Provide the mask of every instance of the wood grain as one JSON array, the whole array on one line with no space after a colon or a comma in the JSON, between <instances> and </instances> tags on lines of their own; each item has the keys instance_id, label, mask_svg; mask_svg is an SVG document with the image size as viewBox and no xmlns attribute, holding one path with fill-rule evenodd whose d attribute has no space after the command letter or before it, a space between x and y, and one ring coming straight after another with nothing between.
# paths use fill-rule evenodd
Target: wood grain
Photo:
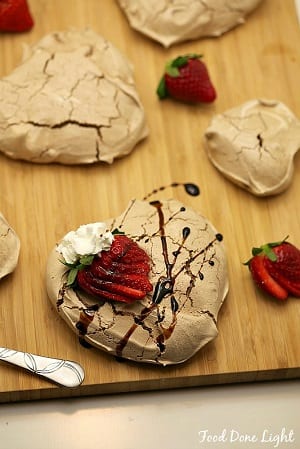
<instances>
[{"instance_id":1,"label":"wood grain","mask_svg":"<svg viewBox=\"0 0 300 449\"><path fill-rule=\"evenodd\" d=\"M150 134L131 154L111 165L76 166L40 165L11 160L0 154L0 209L21 239L21 252L17 270L0 282L0 330L1 346L62 358L74 359L84 365L86 377L82 387L73 390L56 387L43 380L4 364L0 363L0 402L141 390L159 389L221 383L281 379L300 376L300 302L292 297L284 305L270 300L255 288L242 262L248 259L253 246L289 235L292 242L300 247L300 213L299 206L300 184L300 155L296 156L293 183L285 193L272 198L257 198L227 181L209 162L203 147L202 136L213 115L250 99L259 97L280 99L300 118L299 80L300 76L299 31L293 0L264 0L258 9L251 14L245 23L219 38L209 38L178 45L167 50L129 28L127 20L114 1L80 0L31 0L30 5L36 24L31 32L17 35L5 34L0 35L0 76L7 75L20 62L23 43L34 43L47 33L58 30L90 27L116 45L134 63L136 84L146 111ZM175 197L205 215L223 235L228 252L230 291L219 316L219 336L185 364L167 368L117 361L99 350L83 348L74 334L52 308L45 291L45 265L50 250L65 233L84 223L103 220L121 214L131 197L142 198L155 188L175 181L189 181L197 183L202 190L198 198L189 197L180 189L163 191L161 198ZM154 92L166 60L185 52L195 52L203 54L218 92L218 98L214 104L192 107L169 101L159 102Z\"/></svg>"}]
</instances>

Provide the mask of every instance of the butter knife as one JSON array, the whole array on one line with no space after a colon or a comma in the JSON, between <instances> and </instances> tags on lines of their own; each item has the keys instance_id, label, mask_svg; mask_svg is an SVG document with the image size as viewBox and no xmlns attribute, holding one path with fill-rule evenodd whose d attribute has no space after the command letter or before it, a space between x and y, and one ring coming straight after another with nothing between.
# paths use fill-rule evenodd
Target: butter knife
<instances>
[{"instance_id":1,"label":"butter knife","mask_svg":"<svg viewBox=\"0 0 300 449\"><path fill-rule=\"evenodd\" d=\"M75 387L80 385L84 379L84 371L81 365L76 362L72 361L47 357L19 351L2 347L0 347L0 360L1 360L10 364L18 366L32 373L46 378L62 386L69 387Z\"/></svg>"}]
</instances>

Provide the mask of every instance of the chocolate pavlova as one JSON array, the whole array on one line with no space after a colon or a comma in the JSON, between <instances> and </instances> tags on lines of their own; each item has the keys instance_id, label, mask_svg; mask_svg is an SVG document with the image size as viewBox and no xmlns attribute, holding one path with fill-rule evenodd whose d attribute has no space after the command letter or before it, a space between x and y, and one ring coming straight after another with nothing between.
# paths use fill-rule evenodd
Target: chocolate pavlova
<instances>
[{"instance_id":1,"label":"chocolate pavlova","mask_svg":"<svg viewBox=\"0 0 300 449\"><path fill-rule=\"evenodd\" d=\"M198 350L218 335L217 324L218 313L228 290L228 278L225 251L221 235L205 217L176 200L150 201L133 199L121 216L104 222L81 226L78 230L69 232L52 251L47 263L47 290L50 299L60 315L78 335L82 344L89 344L116 356L136 361L165 365L181 363L193 356Z\"/></svg>"}]
</instances>

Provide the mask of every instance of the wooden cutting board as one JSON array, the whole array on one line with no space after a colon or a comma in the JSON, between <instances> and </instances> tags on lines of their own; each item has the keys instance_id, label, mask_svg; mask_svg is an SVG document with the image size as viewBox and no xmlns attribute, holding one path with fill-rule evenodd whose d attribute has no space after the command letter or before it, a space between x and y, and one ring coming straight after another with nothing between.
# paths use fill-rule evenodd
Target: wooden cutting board
<instances>
[{"instance_id":1,"label":"wooden cutting board","mask_svg":"<svg viewBox=\"0 0 300 449\"><path fill-rule=\"evenodd\" d=\"M33 30L26 34L0 34L0 76L7 75L20 62L23 43L33 44L47 33L58 30L90 27L109 40L129 57L134 65L137 88L146 111L150 134L130 155L110 165L77 166L39 165L12 160L0 154L0 210L21 238L21 251L18 265L14 273L0 281L0 337L2 346L80 362L86 370L85 380L81 387L74 389L61 388L0 362L0 402L194 386L211 384L293 378L300 375L300 301L292 297L283 304L270 300L255 288L243 263L249 258L252 247L290 235L290 241L300 247L300 154L296 156L293 182L287 191L275 197L257 198L230 183L209 162L203 147L203 134L213 115L253 98L261 97L281 100L300 118L299 80L300 76L300 33L293 0L266 0L250 15L245 23L219 38L209 38L182 44L166 49L129 28L128 22L115 1L109 0L30 0L31 10L36 22ZM219 336L185 364L166 368L127 362L121 363L97 349L87 349L81 346L77 337L57 314L47 297L45 286L45 265L50 250L63 235L81 224L103 220L120 214L131 198L142 198L153 189L175 181L198 183L201 189L200 197L189 197L180 189L163 191L159 198L174 197L194 208L207 217L224 236L229 261L230 291L219 315ZM160 102L154 93L166 60L188 51L203 54L219 97L213 105L189 106L170 101Z\"/></svg>"}]
</instances>

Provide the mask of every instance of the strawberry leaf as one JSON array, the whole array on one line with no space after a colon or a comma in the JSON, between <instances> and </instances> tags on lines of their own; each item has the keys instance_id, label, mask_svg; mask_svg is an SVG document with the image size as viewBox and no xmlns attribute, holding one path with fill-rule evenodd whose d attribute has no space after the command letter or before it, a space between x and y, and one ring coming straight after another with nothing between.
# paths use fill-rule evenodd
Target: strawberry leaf
<instances>
[{"instance_id":1,"label":"strawberry leaf","mask_svg":"<svg viewBox=\"0 0 300 449\"><path fill-rule=\"evenodd\" d=\"M76 263L69 263L64 260L60 260L60 262L66 266L71 269L72 268L76 267Z\"/></svg>"},{"instance_id":2,"label":"strawberry leaf","mask_svg":"<svg viewBox=\"0 0 300 449\"><path fill-rule=\"evenodd\" d=\"M167 64L165 71L168 75L174 78L178 77L180 74L180 72L178 68L186 64L183 64L180 66L173 65L173 61L172 60L171 64Z\"/></svg>"},{"instance_id":3,"label":"strawberry leaf","mask_svg":"<svg viewBox=\"0 0 300 449\"><path fill-rule=\"evenodd\" d=\"M178 56L178 57L166 63L165 72L166 73L170 76L175 78L179 76L180 74L179 68L180 68L186 65L190 59L198 59L202 57L202 55L198 54L189 54L182 56Z\"/></svg>"},{"instance_id":4,"label":"strawberry leaf","mask_svg":"<svg viewBox=\"0 0 300 449\"><path fill-rule=\"evenodd\" d=\"M121 231L117 228L115 228L112 232L113 235L125 235L125 232Z\"/></svg>"},{"instance_id":5,"label":"strawberry leaf","mask_svg":"<svg viewBox=\"0 0 300 449\"><path fill-rule=\"evenodd\" d=\"M252 250L252 255L254 256L258 255L262 252L262 248L260 247L253 247Z\"/></svg>"},{"instance_id":6,"label":"strawberry leaf","mask_svg":"<svg viewBox=\"0 0 300 449\"><path fill-rule=\"evenodd\" d=\"M75 283L76 279L79 269L80 268L73 268L69 270L67 280L67 285L68 287L72 286Z\"/></svg>"},{"instance_id":7,"label":"strawberry leaf","mask_svg":"<svg viewBox=\"0 0 300 449\"><path fill-rule=\"evenodd\" d=\"M261 254L265 255L270 260L274 262L278 259L277 258L276 254L273 250L272 248L276 247L287 241L287 240L289 236L286 236L283 240L275 242L268 243L263 245L259 247L253 247L252 250L252 256L254 257ZM243 263L245 265L249 265L249 264L251 260L250 258L247 262Z\"/></svg>"},{"instance_id":8,"label":"strawberry leaf","mask_svg":"<svg viewBox=\"0 0 300 449\"><path fill-rule=\"evenodd\" d=\"M262 245L262 252L265 253L263 254L269 258L267 259L269 259L274 262L277 260L277 257L275 253L270 245L271 244L265 244L267 245Z\"/></svg>"},{"instance_id":9,"label":"strawberry leaf","mask_svg":"<svg viewBox=\"0 0 300 449\"><path fill-rule=\"evenodd\" d=\"M78 272L78 271L83 269L87 266L91 265L95 256L96 255L83 255L79 260L72 264L68 263L63 260L61 260L62 263L69 268L68 274L67 277L67 286L70 287L74 285Z\"/></svg>"},{"instance_id":10,"label":"strawberry leaf","mask_svg":"<svg viewBox=\"0 0 300 449\"><path fill-rule=\"evenodd\" d=\"M79 260L80 264L84 266L89 265L93 262L94 256L95 255L86 255L82 256Z\"/></svg>"},{"instance_id":11,"label":"strawberry leaf","mask_svg":"<svg viewBox=\"0 0 300 449\"><path fill-rule=\"evenodd\" d=\"M160 99L165 99L168 95L168 94L167 90L164 76L163 76L160 81L158 86L156 92Z\"/></svg>"}]
</instances>

